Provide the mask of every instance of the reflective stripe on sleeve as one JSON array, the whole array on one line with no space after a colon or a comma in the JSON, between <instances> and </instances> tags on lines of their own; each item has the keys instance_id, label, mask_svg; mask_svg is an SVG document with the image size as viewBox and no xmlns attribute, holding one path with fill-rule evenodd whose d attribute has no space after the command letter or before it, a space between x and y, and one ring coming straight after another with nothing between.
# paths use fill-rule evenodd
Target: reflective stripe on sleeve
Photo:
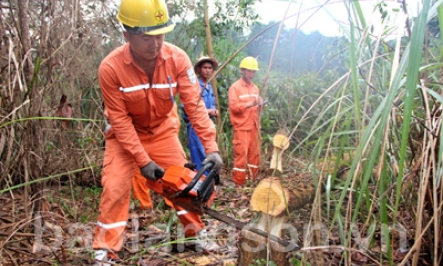
<instances>
[{"instance_id":1,"label":"reflective stripe on sleeve","mask_svg":"<svg viewBox=\"0 0 443 266\"><path fill-rule=\"evenodd\" d=\"M246 169L234 168L232 169L235 171L247 172L246 171Z\"/></svg>"}]
</instances>

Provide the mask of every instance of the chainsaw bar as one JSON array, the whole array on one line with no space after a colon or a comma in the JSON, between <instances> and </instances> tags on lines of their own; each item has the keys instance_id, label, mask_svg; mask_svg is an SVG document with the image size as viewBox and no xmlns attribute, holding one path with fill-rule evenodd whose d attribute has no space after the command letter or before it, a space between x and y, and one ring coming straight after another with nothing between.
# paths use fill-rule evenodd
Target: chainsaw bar
<instances>
[{"instance_id":1,"label":"chainsaw bar","mask_svg":"<svg viewBox=\"0 0 443 266\"><path fill-rule=\"evenodd\" d=\"M221 221L230 225L234 225L237 229L241 230L244 229L252 232L259 235L276 242L282 245L286 248L287 248L287 251L292 251L300 249L298 245L295 243L270 234L262 230L252 227L245 223L241 221L237 220L233 218L220 213L212 209L205 207L204 206L203 210L205 213L220 221Z\"/></svg>"}]
</instances>

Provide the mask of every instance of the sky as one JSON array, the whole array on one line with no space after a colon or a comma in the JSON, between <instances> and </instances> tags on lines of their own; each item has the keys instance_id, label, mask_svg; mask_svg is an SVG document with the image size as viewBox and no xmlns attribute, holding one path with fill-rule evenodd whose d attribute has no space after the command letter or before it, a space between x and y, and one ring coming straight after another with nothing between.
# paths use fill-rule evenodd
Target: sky
<instances>
[{"instance_id":1,"label":"sky","mask_svg":"<svg viewBox=\"0 0 443 266\"><path fill-rule=\"evenodd\" d=\"M298 18L298 26L303 32L308 33L315 31L319 31L322 35L329 36L341 36L345 32L339 27L349 28L348 16L348 12L345 4L348 0L299 0L295 1L287 0L262 0L262 2L256 4L256 10L261 18L261 22L265 24L271 21L278 21L282 19L289 4L289 9L287 16L296 15L285 21L285 26L292 29L297 23L297 16ZM362 0L360 3L368 24L374 25L375 32L379 32L384 28L381 23L381 18L378 10L374 10L374 5L381 1L373 0ZM419 0L407 0L407 9L409 14L413 15L417 15L420 7ZM398 24L398 19L404 21L403 12L390 12L393 16L386 22L386 26ZM384 0L387 5L386 9L391 10L400 10L400 5L398 1L390 0ZM318 7L326 3L322 8ZM299 17L295 14L300 14Z\"/></svg>"},{"instance_id":2,"label":"sky","mask_svg":"<svg viewBox=\"0 0 443 266\"><path fill-rule=\"evenodd\" d=\"M271 21L278 21L282 19L289 5L287 16L292 16L285 21L286 28L293 28L297 25L303 32L307 34L318 30L323 36L339 36L346 35L344 31L349 30L349 25L348 12L345 4L351 0L262 0L256 4L255 9L261 18L260 22L266 24ZM365 15L366 23L375 27L374 34L376 34L385 28L394 25L398 25L400 20L404 24L405 19L402 12L392 12L392 10L401 10L400 4L401 0L358 0ZM416 16L419 12L421 5L421 0L406 0L408 16ZM387 5L386 8L392 16L386 21L384 27L382 25L379 11L374 8L378 2L383 2ZM212 14L211 5L213 5L213 0L208 0L210 17ZM187 0L190 5L194 5L196 1L202 0ZM118 6L122 0L114 0ZM168 2L175 0L165 0ZM189 16L192 20L193 15Z\"/></svg>"}]
</instances>

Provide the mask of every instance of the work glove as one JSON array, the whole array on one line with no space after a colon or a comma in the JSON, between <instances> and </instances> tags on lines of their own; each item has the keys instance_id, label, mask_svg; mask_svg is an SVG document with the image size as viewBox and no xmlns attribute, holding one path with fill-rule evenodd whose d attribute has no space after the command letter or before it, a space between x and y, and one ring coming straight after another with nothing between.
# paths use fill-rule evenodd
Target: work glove
<instances>
[{"instance_id":1,"label":"work glove","mask_svg":"<svg viewBox=\"0 0 443 266\"><path fill-rule=\"evenodd\" d=\"M147 179L154 181L156 181L161 178L162 178L164 173L164 169L159 166L153 161L151 161L151 162L141 168L140 169L141 174Z\"/></svg>"},{"instance_id":2,"label":"work glove","mask_svg":"<svg viewBox=\"0 0 443 266\"><path fill-rule=\"evenodd\" d=\"M210 162L213 162L214 164L213 168L217 174L219 172L223 165L223 162L218 152L211 152L213 153L209 153L206 158L202 163L202 165L204 165Z\"/></svg>"},{"instance_id":3,"label":"work glove","mask_svg":"<svg viewBox=\"0 0 443 266\"><path fill-rule=\"evenodd\" d=\"M193 163L188 162L184 164L184 167L189 169L192 170L196 170L197 166L197 165Z\"/></svg>"}]
</instances>

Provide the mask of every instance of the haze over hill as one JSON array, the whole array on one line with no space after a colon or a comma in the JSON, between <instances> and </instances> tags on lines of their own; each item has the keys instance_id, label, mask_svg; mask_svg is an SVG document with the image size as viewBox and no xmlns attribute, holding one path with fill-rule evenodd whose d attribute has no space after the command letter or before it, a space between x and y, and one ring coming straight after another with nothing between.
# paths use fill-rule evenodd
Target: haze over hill
<instances>
[{"instance_id":1,"label":"haze over hill","mask_svg":"<svg viewBox=\"0 0 443 266\"><path fill-rule=\"evenodd\" d=\"M292 16L285 21L285 26L289 28L297 27L306 33L317 31L326 36L343 36L348 29L349 21L349 14L346 6L348 1L318 1L314 0L310 1L301 1L301 4L289 1L275 0L262 0L262 2L256 3L256 10L261 18L261 22L265 24L271 21L278 21L282 19L289 6L287 17ZM368 24L374 26L375 33L383 29L380 10L378 4L379 1L359 1ZM381 7L385 10L392 10L391 14L397 13L397 16L386 18L384 22L386 26L398 24L398 19L404 21L403 12L399 12L402 8L401 3L394 1L384 1L385 3ZM408 0L406 9L408 13L413 16L417 15L422 6L419 0Z\"/></svg>"}]
</instances>

